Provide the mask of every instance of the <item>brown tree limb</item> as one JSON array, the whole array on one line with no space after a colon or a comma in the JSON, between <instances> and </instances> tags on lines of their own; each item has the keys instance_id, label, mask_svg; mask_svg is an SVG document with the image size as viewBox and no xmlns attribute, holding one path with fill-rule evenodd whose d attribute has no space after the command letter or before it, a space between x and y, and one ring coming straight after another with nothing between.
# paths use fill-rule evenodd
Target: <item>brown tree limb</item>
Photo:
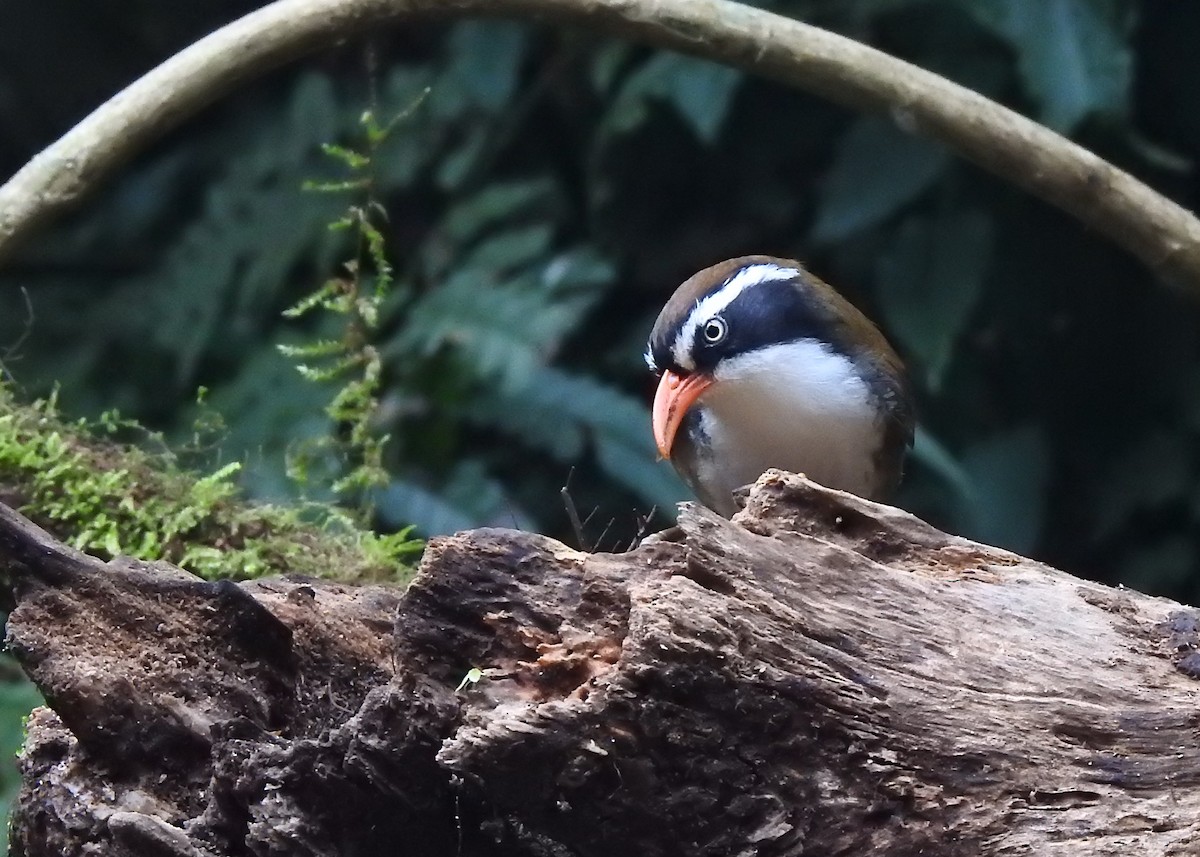
<instances>
[{"instance_id":1,"label":"brown tree limb","mask_svg":"<svg viewBox=\"0 0 1200 857\"><path fill-rule=\"evenodd\" d=\"M9 643L54 708L34 713L23 758L25 784L14 819L16 843L25 855L379 855L493 857L648 855L1091 857L1191 855L1200 851L1200 750L1195 739L1200 697L1200 613L1172 602L1088 583L1019 556L943 534L903 512L816 486L798 477L768 472L732 522L690 505L679 518L685 538L617 555L583 554L538 535L481 529L432 542L417 581L405 592L288 580L216 585L188 580L170 569L95 561L61 547L11 512L0 513L0 564L17 579L18 606L9 622ZM478 685L461 683L473 666L485 673Z\"/></svg>"},{"instance_id":2,"label":"brown tree limb","mask_svg":"<svg viewBox=\"0 0 1200 857\"><path fill-rule=\"evenodd\" d=\"M1040 125L950 81L851 40L793 20L725 0L279 0L211 34L159 66L92 113L0 187L0 263L45 222L75 202L151 142L244 79L376 27L419 18L497 15L579 26L725 63L820 95L858 110L886 112L905 130L938 140L964 157L1065 210L1137 256L1160 277L1200 297L1200 220L1121 170Z\"/></svg>"}]
</instances>

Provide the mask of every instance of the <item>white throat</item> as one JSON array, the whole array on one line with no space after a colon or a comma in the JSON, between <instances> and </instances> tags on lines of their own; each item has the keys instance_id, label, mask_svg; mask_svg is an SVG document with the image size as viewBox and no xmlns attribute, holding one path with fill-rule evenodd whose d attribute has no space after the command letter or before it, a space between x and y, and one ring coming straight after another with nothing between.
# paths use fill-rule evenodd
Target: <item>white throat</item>
<instances>
[{"instance_id":1,"label":"white throat","mask_svg":"<svg viewBox=\"0 0 1200 857\"><path fill-rule=\"evenodd\" d=\"M883 426L869 388L851 360L814 339L774 345L722 361L714 372L715 382L700 400L702 429L707 436L711 455L700 457L698 478L712 498L725 500L733 490L755 481L765 470L774 467L804 474L823 485L869 497L879 489L875 457L882 443Z\"/></svg>"}]
</instances>

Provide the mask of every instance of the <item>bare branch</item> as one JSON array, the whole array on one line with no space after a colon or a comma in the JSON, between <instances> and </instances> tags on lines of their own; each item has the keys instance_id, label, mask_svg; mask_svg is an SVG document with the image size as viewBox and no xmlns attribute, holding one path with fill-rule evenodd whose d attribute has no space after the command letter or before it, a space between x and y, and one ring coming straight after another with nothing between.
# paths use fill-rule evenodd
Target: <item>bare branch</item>
<instances>
[{"instance_id":1,"label":"bare branch","mask_svg":"<svg viewBox=\"0 0 1200 857\"><path fill-rule=\"evenodd\" d=\"M950 81L845 38L777 15L724 0L279 0L215 32L164 63L104 104L0 187L0 262L47 220L79 199L145 146L244 79L262 73L292 59L384 25L420 18L440 18L487 14L575 25L725 63L817 94L854 109L887 113L904 130L937 139L964 157L1060 207L1130 251L1166 280L1200 297L1200 220L1124 172L1040 125Z\"/></svg>"}]
</instances>

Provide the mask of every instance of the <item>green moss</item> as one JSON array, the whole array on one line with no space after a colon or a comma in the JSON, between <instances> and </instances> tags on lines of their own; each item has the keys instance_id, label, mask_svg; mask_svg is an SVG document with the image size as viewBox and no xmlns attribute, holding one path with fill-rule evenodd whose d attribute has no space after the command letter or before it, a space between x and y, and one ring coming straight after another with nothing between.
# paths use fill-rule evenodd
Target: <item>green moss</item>
<instances>
[{"instance_id":1,"label":"green moss","mask_svg":"<svg viewBox=\"0 0 1200 857\"><path fill-rule=\"evenodd\" d=\"M406 580L423 545L405 532L381 536L356 526L348 516L330 507L314 505L298 508L245 504L234 481L240 465L232 463L204 476L183 470L169 452L154 453L98 436L99 432L115 433L119 425L111 417L94 424L64 421L53 397L20 406L10 391L0 384L0 496L73 547L104 558L125 555L147 560L167 560L205 579L228 578L242 579L286 573L347 580Z\"/></svg>"}]
</instances>

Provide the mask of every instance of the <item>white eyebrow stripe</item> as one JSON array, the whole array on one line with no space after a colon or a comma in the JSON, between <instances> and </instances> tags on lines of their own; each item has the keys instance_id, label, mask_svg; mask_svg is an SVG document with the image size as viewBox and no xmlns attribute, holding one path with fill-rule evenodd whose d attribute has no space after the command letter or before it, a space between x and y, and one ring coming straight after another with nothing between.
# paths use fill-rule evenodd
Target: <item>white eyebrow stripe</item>
<instances>
[{"instance_id":1,"label":"white eyebrow stripe","mask_svg":"<svg viewBox=\"0 0 1200 857\"><path fill-rule=\"evenodd\" d=\"M693 371L696 366L689 352L697 330L711 318L725 311L736 298L749 287L767 282L792 279L801 273L798 269L769 263L757 263L742 268L713 293L698 301L680 329L672 346L672 353L676 363L688 371Z\"/></svg>"}]
</instances>

